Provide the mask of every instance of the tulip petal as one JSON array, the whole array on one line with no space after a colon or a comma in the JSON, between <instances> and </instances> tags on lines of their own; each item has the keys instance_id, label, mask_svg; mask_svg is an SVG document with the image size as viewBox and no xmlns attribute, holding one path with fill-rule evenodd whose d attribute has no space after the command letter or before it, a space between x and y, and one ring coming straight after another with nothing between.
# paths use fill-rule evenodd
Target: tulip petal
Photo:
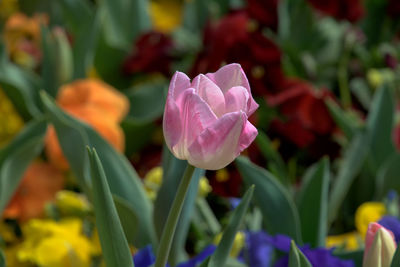
<instances>
[{"instance_id":1,"label":"tulip petal","mask_svg":"<svg viewBox=\"0 0 400 267\"><path fill-rule=\"evenodd\" d=\"M168 96L166 102L163 119L163 131L165 140L167 145L171 150L179 141L181 137L182 133L182 123L180 115L180 110L173 99L172 96Z\"/></svg>"},{"instance_id":2,"label":"tulip petal","mask_svg":"<svg viewBox=\"0 0 400 267\"><path fill-rule=\"evenodd\" d=\"M204 130L196 139L188 149L189 153L188 162L196 167L211 170L221 169L233 161L238 155L239 140L247 119L246 114L241 111L225 114L209 127Z\"/></svg>"},{"instance_id":3,"label":"tulip petal","mask_svg":"<svg viewBox=\"0 0 400 267\"><path fill-rule=\"evenodd\" d=\"M217 84L224 94L231 88L235 86L242 86L247 89L250 96L251 94L250 86L246 76L243 70L239 64L235 63L224 66L214 73L209 73L205 75ZM248 109L247 115L250 116L258 108L258 104L254 101L255 100L251 97L247 101Z\"/></svg>"},{"instance_id":4,"label":"tulip petal","mask_svg":"<svg viewBox=\"0 0 400 267\"><path fill-rule=\"evenodd\" d=\"M192 85L196 90L197 94L205 101L206 101L213 111L217 117L222 116L225 112L225 99L224 95L219 87L212 81L206 76L201 74L194 78Z\"/></svg>"},{"instance_id":5,"label":"tulip petal","mask_svg":"<svg viewBox=\"0 0 400 267\"><path fill-rule=\"evenodd\" d=\"M255 126L254 126L248 121L247 120L245 127L244 127L239 140L240 140L239 146L238 149L237 154L239 154L251 144L254 140L258 134L258 131Z\"/></svg>"},{"instance_id":6,"label":"tulip petal","mask_svg":"<svg viewBox=\"0 0 400 267\"><path fill-rule=\"evenodd\" d=\"M249 93L248 92L244 87L240 86L235 86L228 90L225 94L225 112L228 113L242 110L243 111L247 114L248 109L247 105L249 97Z\"/></svg>"},{"instance_id":7,"label":"tulip petal","mask_svg":"<svg viewBox=\"0 0 400 267\"><path fill-rule=\"evenodd\" d=\"M186 159L188 154L188 148L201 132L206 128L212 125L218 119L206 102L202 99L195 93L195 89L191 88L184 91L183 93L178 99L176 103L180 110L180 115L179 115L182 120L182 133L181 138L177 144L177 145L173 147L173 151L178 155L177 157L182 159Z\"/></svg>"},{"instance_id":8,"label":"tulip petal","mask_svg":"<svg viewBox=\"0 0 400 267\"><path fill-rule=\"evenodd\" d=\"M184 73L180 72L177 71L173 76L170 83L169 87L168 94L171 94L174 100L177 100L179 96L180 96L182 92L191 87L190 80L188 76Z\"/></svg>"}]
</instances>

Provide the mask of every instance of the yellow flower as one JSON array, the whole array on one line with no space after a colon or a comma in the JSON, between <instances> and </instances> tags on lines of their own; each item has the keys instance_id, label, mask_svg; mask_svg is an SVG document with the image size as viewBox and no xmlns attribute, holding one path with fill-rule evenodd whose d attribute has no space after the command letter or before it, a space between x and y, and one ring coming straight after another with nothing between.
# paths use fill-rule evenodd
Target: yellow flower
<instances>
[{"instance_id":1,"label":"yellow flower","mask_svg":"<svg viewBox=\"0 0 400 267\"><path fill-rule=\"evenodd\" d=\"M180 25L182 20L182 2L175 0L154 0L150 2L150 14L153 24L154 28L158 31L165 33L170 33Z\"/></svg>"},{"instance_id":2,"label":"yellow flower","mask_svg":"<svg viewBox=\"0 0 400 267\"><path fill-rule=\"evenodd\" d=\"M212 187L211 187L207 178L203 176L203 177L200 178L199 185L198 193L200 197L205 197L212 191Z\"/></svg>"},{"instance_id":3,"label":"yellow flower","mask_svg":"<svg viewBox=\"0 0 400 267\"><path fill-rule=\"evenodd\" d=\"M235 258L239 256L239 254L243 248L245 243L245 234L242 232L240 231L236 233L233 245L230 252L230 256L233 258ZM221 240L222 236L222 233L221 233L217 235L214 240L214 244L218 245Z\"/></svg>"},{"instance_id":4,"label":"yellow flower","mask_svg":"<svg viewBox=\"0 0 400 267\"><path fill-rule=\"evenodd\" d=\"M148 196L151 200L155 200L155 199L160 188L162 184L163 178L163 170L161 166L159 166L152 169L148 172L144 178L144 185L146 192ZM201 197L205 197L212 190L211 186L210 186L207 178L203 176L203 177L200 178L198 191L198 195Z\"/></svg>"},{"instance_id":5,"label":"yellow flower","mask_svg":"<svg viewBox=\"0 0 400 267\"><path fill-rule=\"evenodd\" d=\"M345 249L346 250L357 250L363 243L362 239L358 232L354 231L355 232L351 232L338 235L328 236L326 239L326 246L327 248L336 247L341 247Z\"/></svg>"},{"instance_id":6,"label":"yellow flower","mask_svg":"<svg viewBox=\"0 0 400 267\"><path fill-rule=\"evenodd\" d=\"M368 225L372 222L377 222L386 213L386 209L383 203L379 202L366 202L359 206L355 214L355 224L358 231L362 238L364 239L368 228Z\"/></svg>"},{"instance_id":7,"label":"yellow flower","mask_svg":"<svg viewBox=\"0 0 400 267\"><path fill-rule=\"evenodd\" d=\"M23 120L16 111L12 103L3 91L4 90L0 89L0 148L7 143L19 132L23 125Z\"/></svg>"},{"instance_id":8,"label":"yellow flower","mask_svg":"<svg viewBox=\"0 0 400 267\"><path fill-rule=\"evenodd\" d=\"M62 190L58 192L57 191L55 203L63 215L64 214L69 215L86 213L86 212L90 211L91 207L87 199L81 194L71 191L66 190Z\"/></svg>"},{"instance_id":9,"label":"yellow flower","mask_svg":"<svg viewBox=\"0 0 400 267\"><path fill-rule=\"evenodd\" d=\"M91 242L82 232L82 221L78 219L69 219L56 222L49 220L45 220L33 219L24 225L22 229L25 239L21 244L16 254L19 262L24 263L31 263L43 267L90 267L93 246Z\"/></svg>"},{"instance_id":10,"label":"yellow flower","mask_svg":"<svg viewBox=\"0 0 400 267\"><path fill-rule=\"evenodd\" d=\"M229 173L226 168L222 168L224 169L217 170L216 173L216 180L219 182L226 182L229 178Z\"/></svg>"}]
</instances>

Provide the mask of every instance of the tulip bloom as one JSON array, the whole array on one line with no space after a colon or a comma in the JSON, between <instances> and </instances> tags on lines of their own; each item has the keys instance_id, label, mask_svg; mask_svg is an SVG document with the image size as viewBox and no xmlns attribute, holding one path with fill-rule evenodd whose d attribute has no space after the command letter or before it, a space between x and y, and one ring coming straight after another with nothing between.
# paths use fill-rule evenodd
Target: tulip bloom
<instances>
[{"instance_id":1,"label":"tulip bloom","mask_svg":"<svg viewBox=\"0 0 400 267\"><path fill-rule=\"evenodd\" d=\"M365 246L363 262L363 267L390 267L397 246L394 238L393 233L383 227L377 223L371 223L368 228L365 241Z\"/></svg>"},{"instance_id":2,"label":"tulip bloom","mask_svg":"<svg viewBox=\"0 0 400 267\"><path fill-rule=\"evenodd\" d=\"M232 162L240 153L252 143L258 133L256 128L247 119L258 107L252 96L247 78L239 64L231 64L221 68L216 73L200 74L191 81L184 73L176 72L173 77L170 84L165 109L163 123L164 136L168 147L175 156L180 159L186 159L192 166L210 170L220 169Z\"/></svg>"}]
</instances>

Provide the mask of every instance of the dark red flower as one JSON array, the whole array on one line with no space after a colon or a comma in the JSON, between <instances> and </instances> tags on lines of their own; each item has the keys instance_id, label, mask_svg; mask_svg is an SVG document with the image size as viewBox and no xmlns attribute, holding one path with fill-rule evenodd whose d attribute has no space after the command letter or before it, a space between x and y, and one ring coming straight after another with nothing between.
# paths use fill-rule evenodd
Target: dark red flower
<instances>
[{"instance_id":1,"label":"dark red flower","mask_svg":"<svg viewBox=\"0 0 400 267\"><path fill-rule=\"evenodd\" d=\"M276 30L278 25L278 11L277 13L278 5L278 0L269 0L265 1L253 0L247 0L247 11L250 17L258 22L261 26L270 28L274 30Z\"/></svg>"},{"instance_id":2,"label":"dark red flower","mask_svg":"<svg viewBox=\"0 0 400 267\"><path fill-rule=\"evenodd\" d=\"M140 72L145 73L149 73L158 72L166 75L170 75L170 68L171 62L173 58L171 54L171 50L173 47L173 43L170 37L162 33L153 31L144 34L138 38L135 44L131 55L126 59L124 63L123 68L124 73L128 74L132 74Z\"/></svg>"},{"instance_id":3,"label":"dark red flower","mask_svg":"<svg viewBox=\"0 0 400 267\"><path fill-rule=\"evenodd\" d=\"M361 0L308 0L315 8L326 14L334 17L338 19L342 19L347 20L351 22L355 22L359 20L364 14L364 7Z\"/></svg>"},{"instance_id":4,"label":"dark red flower","mask_svg":"<svg viewBox=\"0 0 400 267\"><path fill-rule=\"evenodd\" d=\"M305 147L311 144L318 136L329 135L334 131L335 125L325 105L324 100L332 95L329 91L322 89L318 91L313 89L308 83L298 80L288 80L285 89L274 96L267 97L267 103L272 106L276 106L284 116L285 120L276 119L270 124L273 131L277 132L299 147Z\"/></svg>"},{"instance_id":5,"label":"dark red flower","mask_svg":"<svg viewBox=\"0 0 400 267\"><path fill-rule=\"evenodd\" d=\"M398 0L389 0L388 3L388 14L394 18L398 18L400 15L400 1Z\"/></svg>"},{"instance_id":6,"label":"dark red flower","mask_svg":"<svg viewBox=\"0 0 400 267\"><path fill-rule=\"evenodd\" d=\"M279 91L284 81L284 77L281 68L281 53L278 47L272 41L265 37L262 33L251 28L251 22L247 13L243 11L233 13L229 14L215 24L208 24L205 30L204 39L204 49L198 56L191 73L193 77L199 73L216 71L221 65L235 62L240 64L246 73L255 95L264 95L273 93Z\"/></svg>"}]
</instances>

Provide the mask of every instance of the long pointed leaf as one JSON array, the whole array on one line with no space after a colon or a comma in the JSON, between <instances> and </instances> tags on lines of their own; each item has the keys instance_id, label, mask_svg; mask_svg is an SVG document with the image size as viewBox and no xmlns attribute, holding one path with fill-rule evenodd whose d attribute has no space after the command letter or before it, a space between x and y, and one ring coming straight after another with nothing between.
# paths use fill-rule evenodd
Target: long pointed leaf
<instances>
[{"instance_id":1,"label":"long pointed leaf","mask_svg":"<svg viewBox=\"0 0 400 267\"><path fill-rule=\"evenodd\" d=\"M208 267L217 267L224 266L228 258L237 232L242 222L251 200L253 195L254 189L254 184L247 191L243 197L241 202L237 208L235 209L223 234L221 240L214 253L210 258L208 265Z\"/></svg>"},{"instance_id":2,"label":"long pointed leaf","mask_svg":"<svg viewBox=\"0 0 400 267\"><path fill-rule=\"evenodd\" d=\"M19 184L26 169L34 158L38 156L43 146L43 140L47 126L46 122L42 121L34 121L27 125L22 131L11 143L0 151L0 215L2 213Z\"/></svg>"},{"instance_id":3,"label":"long pointed leaf","mask_svg":"<svg viewBox=\"0 0 400 267\"><path fill-rule=\"evenodd\" d=\"M96 219L96 224L103 253L103 256L107 266L119 266L134 267L133 258L130 252L129 246L124 234L112 196L110 191L102 164L94 148L93 150L88 149L90 161L91 177L92 175L93 202Z\"/></svg>"},{"instance_id":4,"label":"long pointed leaf","mask_svg":"<svg viewBox=\"0 0 400 267\"><path fill-rule=\"evenodd\" d=\"M298 248L293 240L292 239L291 243L289 255L289 267L312 267L311 263L308 260L304 255Z\"/></svg>"},{"instance_id":5,"label":"long pointed leaf","mask_svg":"<svg viewBox=\"0 0 400 267\"><path fill-rule=\"evenodd\" d=\"M329 171L329 160L325 158L312 168L312 169L307 176L303 178L303 183L299 198L299 211L301 223L302 233L304 243L308 243L314 247L324 247L327 234L328 199L329 179L330 174Z\"/></svg>"},{"instance_id":6,"label":"long pointed leaf","mask_svg":"<svg viewBox=\"0 0 400 267\"><path fill-rule=\"evenodd\" d=\"M264 224L268 233L273 234L279 233L288 235L299 242L301 242L300 224L298 211L289 193L277 180L273 175L266 170L259 167L250 162L246 157L240 157L235 161L244 180L248 184L253 184L256 186L255 193L255 199L264 217Z\"/></svg>"}]
</instances>

